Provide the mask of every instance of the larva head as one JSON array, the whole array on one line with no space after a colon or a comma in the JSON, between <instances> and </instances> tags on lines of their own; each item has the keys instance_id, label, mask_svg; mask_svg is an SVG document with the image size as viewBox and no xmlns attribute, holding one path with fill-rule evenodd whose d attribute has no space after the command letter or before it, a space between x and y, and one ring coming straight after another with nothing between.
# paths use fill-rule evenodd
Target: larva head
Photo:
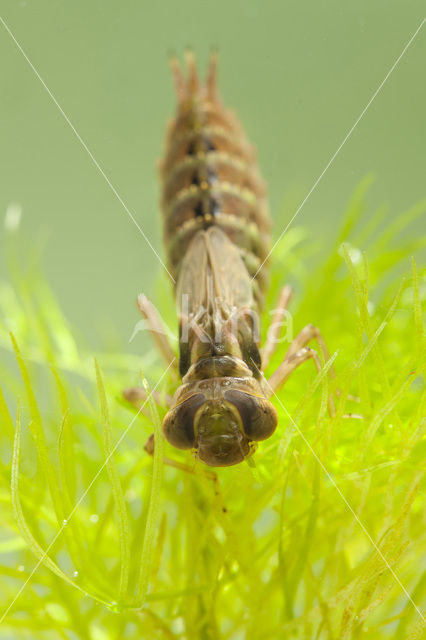
<instances>
[{"instance_id":1,"label":"larva head","mask_svg":"<svg viewBox=\"0 0 426 640\"><path fill-rule=\"evenodd\" d=\"M181 449L193 449L198 458L210 466L229 466L239 463L252 454L256 446L255 442L268 438L276 428L277 416L275 408L264 396L258 382L251 378L250 382L229 378L216 378L183 385L176 394L176 403L166 415L163 422L163 428L166 439L174 446Z\"/></svg>"}]
</instances>

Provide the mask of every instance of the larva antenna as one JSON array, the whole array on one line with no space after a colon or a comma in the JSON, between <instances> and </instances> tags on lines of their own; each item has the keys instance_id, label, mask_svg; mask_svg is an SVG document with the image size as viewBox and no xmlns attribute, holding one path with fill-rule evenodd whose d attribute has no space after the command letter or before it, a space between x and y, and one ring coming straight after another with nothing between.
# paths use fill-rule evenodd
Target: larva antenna
<instances>
[{"instance_id":1,"label":"larva antenna","mask_svg":"<svg viewBox=\"0 0 426 640\"><path fill-rule=\"evenodd\" d=\"M206 83L207 95L208 99L212 101L217 101L219 96L218 92L217 83L218 52L216 48L212 48L210 52L209 59L207 75Z\"/></svg>"},{"instance_id":2,"label":"larva antenna","mask_svg":"<svg viewBox=\"0 0 426 640\"><path fill-rule=\"evenodd\" d=\"M195 57L194 53L192 49L188 48L185 53L185 58L188 71L188 76L187 85L189 94L193 95L198 93L200 89L200 82L198 76L196 65Z\"/></svg>"},{"instance_id":3,"label":"larva antenna","mask_svg":"<svg viewBox=\"0 0 426 640\"><path fill-rule=\"evenodd\" d=\"M171 53L169 56L169 64L171 71L176 94L176 95L180 104L184 100L185 96L185 84L184 79L180 65L178 60L175 54Z\"/></svg>"}]
</instances>

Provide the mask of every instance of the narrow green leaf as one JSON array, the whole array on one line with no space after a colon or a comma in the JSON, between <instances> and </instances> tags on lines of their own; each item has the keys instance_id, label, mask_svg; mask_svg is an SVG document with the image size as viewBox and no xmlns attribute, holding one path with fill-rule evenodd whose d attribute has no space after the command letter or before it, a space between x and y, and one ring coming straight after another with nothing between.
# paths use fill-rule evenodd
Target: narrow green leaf
<instances>
[{"instance_id":1,"label":"narrow green leaf","mask_svg":"<svg viewBox=\"0 0 426 640\"><path fill-rule=\"evenodd\" d=\"M352 196L346 208L344 216L343 215L344 223L339 235L338 240L339 245L346 240L350 232L353 228L355 224L361 217L365 209L365 199L367 191L368 191L375 180L371 175L364 178L358 186Z\"/></svg>"},{"instance_id":2,"label":"narrow green leaf","mask_svg":"<svg viewBox=\"0 0 426 640\"><path fill-rule=\"evenodd\" d=\"M160 511L160 496L162 480L164 443L160 420L156 406L149 389L147 381L143 377L143 385L147 393L148 398L147 402L150 409L153 421L154 431L154 439L155 443L153 459L153 471L149 505L145 529L141 558L141 565L138 583L136 600L139 607L143 606L147 597L150 573L153 557L153 550L158 531L158 527Z\"/></svg>"},{"instance_id":3,"label":"narrow green leaf","mask_svg":"<svg viewBox=\"0 0 426 640\"><path fill-rule=\"evenodd\" d=\"M99 367L95 359L96 376L103 424L103 430L104 448L106 459L106 464L108 475L110 481L116 510L118 518L118 523L120 543L120 572L119 595L119 604L124 604L126 600L130 568L130 529L128 516L124 494L117 469L113 457L114 450L112 446L112 439L106 395Z\"/></svg>"},{"instance_id":4,"label":"narrow green leaf","mask_svg":"<svg viewBox=\"0 0 426 640\"><path fill-rule=\"evenodd\" d=\"M31 382L30 377L23 358L13 334L10 334L17 361L19 366L26 391L32 420L30 425L35 441L41 469L45 476L49 489L58 524L61 524L65 516L63 512L62 503L55 471L49 459L48 450L43 429L41 417Z\"/></svg>"},{"instance_id":5,"label":"narrow green leaf","mask_svg":"<svg viewBox=\"0 0 426 640\"><path fill-rule=\"evenodd\" d=\"M325 413L327 405L329 390L328 375L331 368L339 353L335 352L323 366L321 370L317 374L313 381L310 383L298 404L293 415L293 420L297 425L300 421L302 416L307 407L310 400L320 385L322 385L321 405L320 406L319 415L320 419Z\"/></svg>"},{"instance_id":6,"label":"narrow green leaf","mask_svg":"<svg viewBox=\"0 0 426 640\"><path fill-rule=\"evenodd\" d=\"M290 583L289 586L292 596L291 605L291 610L293 607L293 602L297 594L298 586L302 578L304 568L308 560L308 556L310 548L314 543L314 532L318 515L319 505L320 473L320 468L319 464L315 459L314 467L311 505L309 509L304 533L298 551L296 562L291 573Z\"/></svg>"},{"instance_id":7,"label":"narrow green leaf","mask_svg":"<svg viewBox=\"0 0 426 640\"><path fill-rule=\"evenodd\" d=\"M20 449L21 427L21 416L20 407L18 403L18 407L12 462L11 485L12 506L19 530L22 536L30 549L39 560L39 562L43 564L58 576L81 591L83 590L68 577L48 555L49 551L60 534L56 535L45 551L36 540L29 529L20 504L18 483L19 475Z\"/></svg>"},{"instance_id":8,"label":"narrow green leaf","mask_svg":"<svg viewBox=\"0 0 426 640\"><path fill-rule=\"evenodd\" d=\"M354 265L350 257L347 247L343 244L342 249L345 261L348 267L352 280L352 282L356 295L361 324L369 340L373 338L374 332L372 328L367 306L368 301L365 294L366 289L362 285ZM372 351L379 374L379 380L384 390L386 396L390 399L390 386L386 369L380 349L377 342L375 342Z\"/></svg>"},{"instance_id":9,"label":"narrow green leaf","mask_svg":"<svg viewBox=\"0 0 426 640\"><path fill-rule=\"evenodd\" d=\"M414 322L417 346L420 362L424 361L425 341L425 337L423 327L423 318L421 301L420 296L419 281L416 263L413 257L412 259L413 287L414 294L413 299Z\"/></svg>"},{"instance_id":10,"label":"narrow green leaf","mask_svg":"<svg viewBox=\"0 0 426 640\"><path fill-rule=\"evenodd\" d=\"M71 454L67 450L65 442L66 440L65 435L69 429L69 410L67 410L64 415L62 422L58 441L59 459L59 483L62 500L62 506L64 514L69 514L73 512L74 506L70 496L68 474L71 467L69 458ZM75 516L68 520L65 536L67 546L75 567L81 572L82 567L87 567L87 557L85 553L85 549L84 538L81 533L76 517Z\"/></svg>"},{"instance_id":11,"label":"narrow green leaf","mask_svg":"<svg viewBox=\"0 0 426 640\"><path fill-rule=\"evenodd\" d=\"M398 237L401 232L406 229L408 225L419 217L424 216L426 209L426 199L423 199L406 211L397 216L392 223L386 226L378 241L377 248L379 254L384 252L385 247L393 240Z\"/></svg>"},{"instance_id":12,"label":"narrow green leaf","mask_svg":"<svg viewBox=\"0 0 426 640\"><path fill-rule=\"evenodd\" d=\"M55 367L51 366L51 370L57 384L59 395L61 409L63 416L69 409L69 405L66 392L65 387Z\"/></svg>"},{"instance_id":13,"label":"narrow green leaf","mask_svg":"<svg viewBox=\"0 0 426 640\"><path fill-rule=\"evenodd\" d=\"M73 439L72 432L70 411L66 410L63 416L58 438L59 475L62 489L70 499L75 499L76 491L76 464L73 446Z\"/></svg>"},{"instance_id":14,"label":"narrow green leaf","mask_svg":"<svg viewBox=\"0 0 426 640\"><path fill-rule=\"evenodd\" d=\"M58 526L62 527L62 523L67 517L69 512L65 512L64 507L64 503L59 486L57 474L49 458L47 445L44 433L40 414L28 371L15 339L11 333L12 342L26 390L32 420L31 424L37 450L40 465L46 479L54 510ZM81 561L78 552L78 546L74 540L72 528L64 530L64 539L69 552L74 564L78 567ZM65 402L64 398L61 402Z\"/></svg>"},{"instance_id":15,"label":"narrow green leaf","mask_svg":"<svg viewBox=\"0 0 426 640\"><path fill-rule=\"evenodd\" d=\"M413 381L412 376L409 376L397 390L391 399L385 403L383 407L377 411L374 418L364 434L363 443L360 449L360 458L365 459L368 449L380 426L388 415L393 411L400 401Z\"/></svg>"},{"instance_id":16,"label":"narrow green leaf","mask_svg":"<svg viewBox=\"0 0 426 640\"><path fill-rule=\"evenodd\" d=\"M0 417L2 421L2 424L5 430L10 437L13 442L14 437L15 429L14 431L13 421L11 417L1 388L0 386Z\"/></svg>"}]
</instances>

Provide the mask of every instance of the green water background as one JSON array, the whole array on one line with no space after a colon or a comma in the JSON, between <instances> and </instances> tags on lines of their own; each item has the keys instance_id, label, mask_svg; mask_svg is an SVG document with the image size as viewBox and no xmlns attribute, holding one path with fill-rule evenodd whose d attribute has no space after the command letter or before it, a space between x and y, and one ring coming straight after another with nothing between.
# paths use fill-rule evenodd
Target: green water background
<instances>
[{"instance_id":1,"label":"green water background","mask_svg":"<svg viewBox=\"0 0 426 640\"><path fill-rule=\"evenodd\" d=\"M275 237L280 233L347 134L423 19L423 2L305 2L251 1L109 2L76 0L65 2L1 0L1 16L159 254L163 257L156 162L162 153L166 119L173 114L174 98L167 61L169 50L182 55L186 46L192 46L204 71L210 46L218 47L220 55L220 87L225 103L235 108L257 149L262 171L268 183ZM2 222L8 205L18 202L22 209L19 243L22 263L28 258L22 253L41 253L45 272L79 340L95 348L113 336L114 345L137 352L144 342L127 343L138 317L133 300L140 291L156 298L158 286L168 286L159 276L162 267L4 27L0 25L0 233L1 252L9 241ZM425 195L426 30L424 26L298 215L296 224L306 226L308 237L316 240L318 252L326 251L352 191L367 173L377 177L370 193L371 210L383 202L390 206L384 224ZM6 260L1 259L1 275L6 278Z\"/></svg>"}]
</instances>

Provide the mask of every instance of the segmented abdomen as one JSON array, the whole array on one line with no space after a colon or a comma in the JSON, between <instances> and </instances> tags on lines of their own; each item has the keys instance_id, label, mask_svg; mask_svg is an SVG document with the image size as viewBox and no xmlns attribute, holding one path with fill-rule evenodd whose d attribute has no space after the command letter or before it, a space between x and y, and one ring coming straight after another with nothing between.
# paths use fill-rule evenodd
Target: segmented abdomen
<instances>
[{"instance_id":1,"label":"segmented abdomen","mask_svg":"<svg viewBox=\"0 0 426 640\"><path fill-rule=\"evenodd\" d=\"M269 230L270 226L265 184L258 170L255 153L234 113L224 107L218 95L216 83L216 57L211 55L206 85L201 85L198 79L193 55L189 52L187 60L188 77L184 79L176 60L171 60L178 100L177 116L170 122L167 135L165 156L161 164L162 188L162 206L164 225L164 238L170 272L177 280L182 259L192 239L198 231L214 225L222 229L238 248L251 276L256 275L253 285L255 296L260 305L265 281L265 268L258 270L267 256L269 245Z\"/></svg>"}]
</instances>

